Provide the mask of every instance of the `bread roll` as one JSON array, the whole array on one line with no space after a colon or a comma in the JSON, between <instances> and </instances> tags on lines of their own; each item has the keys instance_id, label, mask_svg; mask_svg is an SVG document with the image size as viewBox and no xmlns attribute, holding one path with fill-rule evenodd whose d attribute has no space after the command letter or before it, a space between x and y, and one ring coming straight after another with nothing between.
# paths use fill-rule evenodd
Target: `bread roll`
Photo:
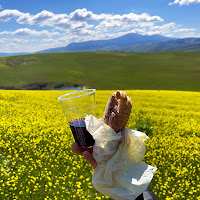
<instances>
[{"instance_id":1,"label":"bread roll","mask_svg":"<svg viewBox=\"0 0 200 200\"><path fill-rule=\"evenodd\" d=\"M114 129L115 132L118 132L122 130L126 125L128 121L131 111L132 107L132 103L131 98L127 96L126 92L121 91L117 91L117 92L111 94L104 112L102 119L102 121Z\"/></svg>"}]
</instances>

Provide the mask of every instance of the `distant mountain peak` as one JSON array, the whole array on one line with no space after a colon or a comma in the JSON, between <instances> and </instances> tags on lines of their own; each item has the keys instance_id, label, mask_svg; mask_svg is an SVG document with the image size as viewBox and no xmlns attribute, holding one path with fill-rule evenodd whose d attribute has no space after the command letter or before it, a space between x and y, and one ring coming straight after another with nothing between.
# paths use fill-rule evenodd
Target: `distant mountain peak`
<instances>
[{"instance_id":1,"label":"distant mountain peak","mask_svg":"<svg viewBox=\"0 0 200 200\"><path fill-rule=\"evenodd\" d=\"M138 47L140 49L145 46L154 44L160 42L166 41L172 39L172 38L167 37L159 35L143 35L136 33L128 33L124 35L116 38L115 38L103 40L95 40L80 42L73 42L68 45L65 47L61 47L52 49L48 49L44 51L42 51L43 53L64 52L73 52L78 51L76 52L83 51L118 51L133 52L137 52Z\"/></svg>"},{"instance_id":2,"label":"distant mountain peak","mask_svg":"<svg viewBox=\"0 0 200 200\"><path fill-rule=\"evenodd\" d=\"M93 51L113 51L134 52L149 52L170 51L177 50L198 49L199 47L199 43L200 39L196 38L183 38L185 39L173 38L164 36L156 34L150 35L143 35L136 33L128 33L126 34L116 38L101 40L95 40L80 42L73 42L66 46L52 49L48 49L44 51L40 52L41 53L65 52L70 52ZM195 46L193 48L193 45L197 45Z\"/></svg>"},{"instance_id":3,"label":"distant mountain peak","mask_svg":"<svg viewBox=\"0 0 200 200\"><path fill-rule=\"evenodd\" d=\"M101 40L95 40L80 42L73 42L66 46L48 49L34 53L46 53L67 52L71 52L92 51L102 51L115 52L113 51L120 52L150 52L173 51L200 51L200 38L174 38L163 36L158 34L148 35L144 35L136 33L128 33L116 38ZM0 53L0 57L10 56L14 55L31 54L29 53L14 53L8 54L4 53Z\"/></svg>"}]
</instances>

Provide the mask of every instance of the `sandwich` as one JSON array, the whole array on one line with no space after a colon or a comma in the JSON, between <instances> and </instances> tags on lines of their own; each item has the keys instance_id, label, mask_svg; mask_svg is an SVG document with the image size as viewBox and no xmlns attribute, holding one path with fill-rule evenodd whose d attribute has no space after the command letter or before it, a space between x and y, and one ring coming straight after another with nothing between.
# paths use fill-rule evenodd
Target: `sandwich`
<instances>
[{"instance_id":1,"label":"sandwich","mask_svg":"<svg viewBox=\"0 0 200 200\"><path fill-rule=\"evenodd\" d=\"M121 131L125 127L127 123L131 112L132 106L132 102L131 98L127 96L126 92L121 91L117 91L117 92L112 93L109 99L103 115L102 120L105 124L109 125L116 133Z\"/></svg>"}]
</instances>

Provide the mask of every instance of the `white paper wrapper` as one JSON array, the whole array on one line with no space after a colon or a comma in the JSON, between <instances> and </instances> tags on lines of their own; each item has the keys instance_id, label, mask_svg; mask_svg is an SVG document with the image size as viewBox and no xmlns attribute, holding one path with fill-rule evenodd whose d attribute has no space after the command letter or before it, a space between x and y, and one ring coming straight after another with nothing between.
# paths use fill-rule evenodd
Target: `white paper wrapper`
<instances>
[{"instance_id":1,"label":"white paper wrapper","mask_svg":"<svg viewBox=\"0 0 200 200\"><path fill-rule=\"evenodd\" d=\"M130 129L126 128L123 129L122 132L117 133L110 127L92 115L87 115L85 121L87 130L93 137L95 141L93 148L93 155L98 164L93 173L92 181L93 187L101 193L110 197L116 200L135 200L148 186L157 168L146 164L142 162L146 149L144 141L149 138L144 133Z\"/></svg>"}]
</instances>

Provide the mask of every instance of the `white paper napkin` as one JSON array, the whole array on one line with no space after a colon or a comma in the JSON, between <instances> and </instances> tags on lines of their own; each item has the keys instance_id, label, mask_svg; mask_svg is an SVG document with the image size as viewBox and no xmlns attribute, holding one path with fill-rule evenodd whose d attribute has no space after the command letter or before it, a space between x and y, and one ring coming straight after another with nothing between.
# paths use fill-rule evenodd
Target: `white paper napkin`
<instances>
[{"instance_id":1,"label":"white paper napkin","mask_svg":"<svg viewBox=\"0 0 200 200\"><path fill-rule=\"evenodd\" d=\"M135 200L148 186L152 179L155 172L157 168L146 164L142 162L146 149L144 141L149 138L144 133L130 129L124 128L121 132L117 133L110 127L92 115L87 115L85 121L87 130L93 137L95 141L93 148L93 155L98 164L93 173L92 179L92 183L95 189L101 193L110 197L116 200Z\"/></svg>"}]
</instances>

